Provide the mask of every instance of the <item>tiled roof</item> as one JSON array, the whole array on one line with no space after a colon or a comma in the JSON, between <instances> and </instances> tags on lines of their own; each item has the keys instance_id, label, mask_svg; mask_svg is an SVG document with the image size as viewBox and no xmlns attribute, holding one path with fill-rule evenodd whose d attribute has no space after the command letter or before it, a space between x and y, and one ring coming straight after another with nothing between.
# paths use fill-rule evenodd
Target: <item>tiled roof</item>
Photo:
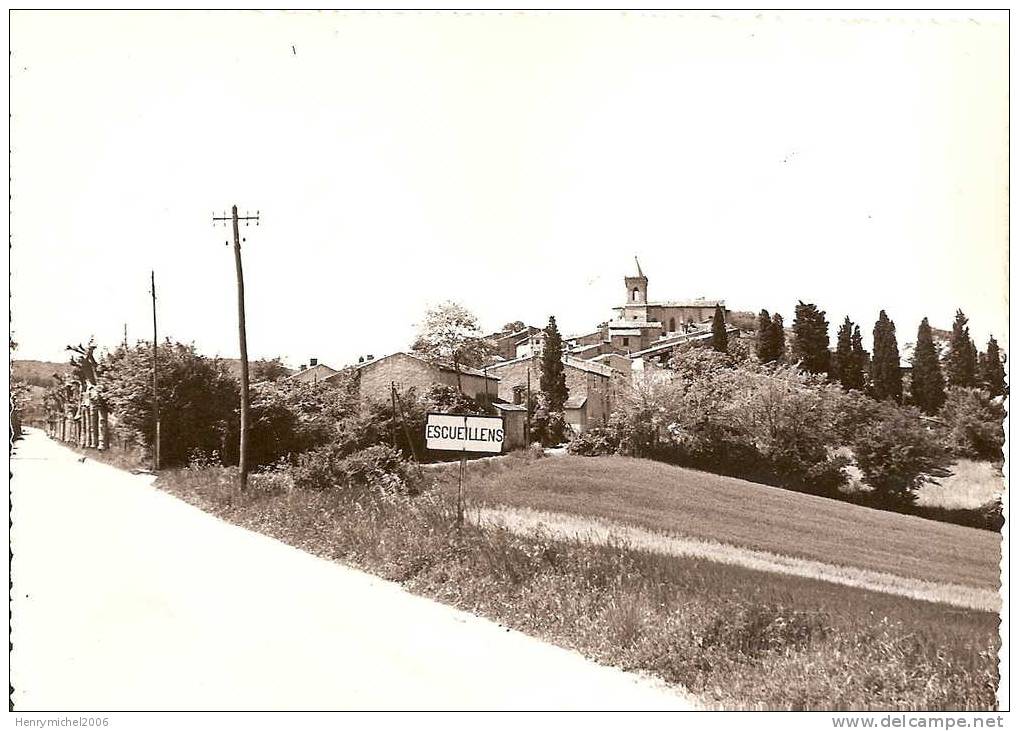
<instances>
[{"instance_id":1,"label":"tiled roof","mask_svg":"<svg viewBox=\"0 0 1019 731\"><path fill-rule=\"evenodd\" d=\"M630 354L630 358L638 358L646 355L650 355L673 348L684 343L708 339L712 335L711 331L699 331L691 333L685 334L679 337L670 338L654 344L643 350ZM727 326L726 329L727 334L732 335L739 333L739 329L733 326Z\"/></svg>"},{"instance_id":2,"label":"tiled roof","mask_svg":"<svg viewBox=\"0 0 1019 731\"><path fill-rule=\"evenodd\" d=\"M377 358L355 364L350 368L357 370L374 364L395 356L403 356L411 358L448 372L455 372L454 366L438 363L433 363L418 355L401 351ZM498 376L492 375L490 371L495 367L489 366L487 375L483 370L465 366L460 366L460 370L461 374L483 377L493 380L498 380Z\"/></svg>"},{"instance_id":3,"label":"tiled roof","mask_svg":"<svg viewBox=\"0 0 1019 731\"><path fill-rule=\"evenodd\" d=\"M591 372L608 377L612 376L615 371L611 367L590 361L577 359L568 356L564 358L564 364L587 372Z\"/></svg>"},{"instance_id":4,"label":"tiled roof","mask_svg":"<svg viewBox=\"0 0 1019 731\"><path fill-rule=\"evenodd\" d=\"M324 364L318 364L304 369L287 377L289 379L303 380L308 377L314 375L321 379L324 379L337 373L336 370Z\"/></svg>"},{"instance_id":5,"label":"tiled roof","mask_svg":"<svg viewBox=\"0 0 1019 731\"><path fill-rule=\"evenodd\" d=\"M613 368L589 361L574 358L568 355L564 355L563 361L565 366L576 368L583 371L590 372L609 377L615 372ZM527 355L510 360L499 362L489 367L489 373L500 369L507 366L531 360L537 360L538 356Z\"/></svg>"},{"instance_id":6,"label":"tiled roof","mask_svg":"<svg viewBox=\"0 0 1019 731\"><path fill-rule=\"evenodd\" d=\"M587 400L587 395L570 396L564 403L564 408L569 409L576 409L583 408Z\"/></svg>"},{"instance_id":7,"label":"tiled roof","mask_svg":"<svg viewBox=\"0 0 1019 731\"><path fill-rule=\"evenodd\" d=\"M516 404L496 402L491 405L501 411L526 411L527 407L522 404Z\"/></svg>"}]
</instances>

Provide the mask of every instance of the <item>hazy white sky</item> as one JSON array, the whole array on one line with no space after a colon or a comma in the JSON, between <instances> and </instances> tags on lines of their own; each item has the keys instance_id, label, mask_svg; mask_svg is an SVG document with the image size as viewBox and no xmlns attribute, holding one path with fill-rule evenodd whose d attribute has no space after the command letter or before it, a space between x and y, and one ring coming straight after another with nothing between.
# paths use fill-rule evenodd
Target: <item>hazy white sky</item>
<instances>
[{"instance_id":1,"label":"hazy white sky","mask_svg":"<svg viewBox=\"0 0 1019 731\"><path fill-rule=\"evenodd\" d=\"M1007 16L872 19L644 14L14 13L12 19L12 316L19 357L64 360L63 345L95 336L100 345L116 345L126 322L131 340L151 337L148 271L156 269L161 335L194 342L207 354L237 355L234 264L227 230L210 222L232 204L262 213L263 225L243 230L250 357L282 356L293 366L313 356L333 365L407 348L425 306L450 298L473 310L488 330L518 318L541 325L554 313L565 333L585 331L611 315L638 254L653 298L724 297L731 309L778 310L790 321L797 298L818 303L834 326L848 313L869 334L881 307L898 325L900 343L913 340L920 317L947 328L957 306L966 310L981 348L990 333L1007 338Z\"/></svg>"}]
</instances>

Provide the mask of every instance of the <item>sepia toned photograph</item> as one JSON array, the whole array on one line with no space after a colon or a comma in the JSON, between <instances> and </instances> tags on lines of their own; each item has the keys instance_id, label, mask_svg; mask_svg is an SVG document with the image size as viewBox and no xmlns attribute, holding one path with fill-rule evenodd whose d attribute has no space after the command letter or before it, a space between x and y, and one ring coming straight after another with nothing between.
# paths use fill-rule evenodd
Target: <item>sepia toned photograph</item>
<instances>
[{"instance_id":1,"label":"sepia toned photograph","mask_svg":"<svg viewBox=\"0 0 1019 731\"><path fill-rule=\"evenodd\" d=\"M685 711L660 723L785 728L1003 728L1010 708L1008 651L1009 11L364 11L10 10L9 373L10 727L176 728L183 710L198 727L337 724L332 716L234 718L209 712Z\"/></svg>"}]
</instances>

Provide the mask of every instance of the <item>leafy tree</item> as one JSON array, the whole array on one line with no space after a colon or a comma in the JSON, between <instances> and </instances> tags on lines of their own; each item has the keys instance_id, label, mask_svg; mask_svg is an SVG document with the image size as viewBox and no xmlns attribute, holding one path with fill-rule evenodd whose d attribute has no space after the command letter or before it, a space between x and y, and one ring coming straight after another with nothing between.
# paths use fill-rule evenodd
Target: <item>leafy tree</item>
<instances>
[{"instance_id":1,"label":"leafy tree","mask_svg":"<svg viewBox=\"0 0 1019 731\"><path fill-rule=\"evenodd\" d=\"M928 319L924 317L918 329L917 338L912 363L911 395L913 404L926 414L933 415L939 411L945 400L944 381L941 371L938 352L934 343Z\"/></svg>"},{"instance_id":2,"label":"leafy tree","mask_svg":"<svg viewBox=\"0 0 1019 731\"><path fill-rule=\"evenodd\" d=\"M476 317L464 307L454 302L449 301L427 311L423 322L419 326L419 333L412 347L414 352L435 363L452 365L456 374L458 390L463 392L461 372L461 366L476 367L482 365L486 356L490 351L490 346L483 336Z\"/></svg>"},{"instance_id":3,"label":"leafy tree","mask_svg":"<svg viewBox=\"0 0 1019 731\"><path fill-rule=\"evenodd\" d=\"M258 360L251 363L251 379L253 383L268 381L276 381L289 375L290 371L282 362L280 358L276 357L271 360Z\"/></svg>"},{"instance_id":4,"label":"leafy tree","mask_svg":"<svg viewBox=\"0 0 1019 731\"><path fill-rule=\"evenodd\" d=\"M526 327L525 323L520 320L505 323L502 329L502 333L510 334L519 332L525 329Z\"/></svg>"},{"instance_id":5,"label":"leafy tree","mask_svg":"<svg viewBox=\"0 0 1019 731\"><path fill-rule=\"evenodd\" d=\"M223 455L227 433L238 417L239 399L238 386L222 362L199 355L193 345L167 342L158 346L159 371L158 388L161 429L160 457L163 464L168 466L185 464L193 453L211 454L216 451ZM152 344L141 342L132 347L121 346L104 357L100 365L104 384L104 394L117 421L119 432L151 448L154 441L154 421L152 411Z\"/></svg>"},{"instance_id":6,"label":"leafy tree","mask_svg":"<svg viewBox=\"0 0 1019 731\"><path fill-rule=\"evenodd\" d=\"M879 502L889 507L914 504L919 486L948 475L946 469L951 460L934 433L923 424L920 414L916 409L901 407L888 401L869 403L869 416L852 432L851 445L856 461L866 481L874 490Z\"/></svg>"},{"instance_id":7,"label":"leafy tree","mask_svg":"<svg viewBox=\"0 0 1019 731\"><path fill-rule=\"evenodd\" d=\"M971 388L976 386L976 349L969 334L968 319L960 308L956 314L944 362L946 379L949 386Z\"/></svg>"},{"instance_id":8,"label":"leafy tree","mask_svg":"<svg viewBox=\"0 0 1019 731\"><path fill-rule=\"evenodd\" d=\"M563 414L565 403L569 396L569 392L566 383L563 359L563 342L554 317L550 316L548 324L544 331L544 342L541 356L539 385L545 407L549 413L548 421L549 429L548 439L553 443L559 443L564 437L565 420L555 416Z\"/></svg>"},{"instance_id":9,"label":"leafy tree","mask_svg":"<svg viewBox=\"0 0 1019 731\"><path fill-rule=\"evenodd\" d=\"M728 336L726 330L726 325L724 312L720 306L716 304L712 324L712 332L711 343L713 348L719 352L727 352L728 348Z\"/></svg>"},{"instance_id":10,"label":"leafy tree","mask_svg":"<svg viewBox=\"0 0 1019 731\"><path fill-rule=\"evenodd\" d=\"M830 362L828 326L824 311L819 310L814 304L809 304L799 301L795 309L795 317L793 325L793 358L800 363L800 367L807 372L816 374L829 372Z\"/></svg>"},{"instance_id":11,"label":"leafy tree","mask_svg":"<svg viewBox=\"0 0 1019 731\"><path fill-rule=\"evenodd\" d=\"M1006 376L1003 362L998 343L992 335L989 340L986 352L981 355L980 379L983 385L993 397L1004 395L1007 388L1005 380Z\"/></svg>"},{"instance_id":12,"label":"leafy tree","mask_svg":"<svg viewBox=\"0 0 1019 731\"><path fill-rule=\"evenodd\" d=\"M954 454L960 457L998 461L1002 459L1002 450L1004 443L1003 421L1005 417L1004 406L981 389L950 388L940 416L945 428L945 443Z\"/></svg>"},{"instance_id":13,"label":"leafy tree","mask_svg":"<svg viewBox=\"0 0 1019 731\"><path fill-rule=\"evenodd\" d=\"M874 347L871 369L871 393L876 400L891 399L898 403L902 398L902 377L894 323L888 317L885 311L881 310L873 331Z\"/></svg>"}]
</instances>

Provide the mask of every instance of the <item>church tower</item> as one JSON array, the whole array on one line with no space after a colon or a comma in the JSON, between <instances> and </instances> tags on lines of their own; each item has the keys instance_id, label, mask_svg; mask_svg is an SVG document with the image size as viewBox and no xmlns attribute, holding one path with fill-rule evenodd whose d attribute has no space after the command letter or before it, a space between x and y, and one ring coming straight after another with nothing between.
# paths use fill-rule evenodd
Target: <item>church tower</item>
<instances>
[{"instance_id":1,"label":"church tower","mask_svg":"<svg viewBox=\"0 0 1019 731\"><path fill-rule=\"evenodd\" d=\"M626 305L643 305L647 303L647 298L648 278L644 276L639 264L639 261L635 255L635 261L637 268L637 276L628 276L624 278L627 292Z\"/></svg>"},{"instance_id":2,"label":"church tower","mask_svg":"<svg viewBox=\"0 0 1019 731\"><path fill-rule=\"evenodd\" d=\"M640 267L639 261L635 255L635 261L637 269L637 276L628 276L624 278L626 291L625 308L625 319L636 319L645 320L647 316L647 301L648 279L643 273Z\"/></svg>"}]
</instances>

